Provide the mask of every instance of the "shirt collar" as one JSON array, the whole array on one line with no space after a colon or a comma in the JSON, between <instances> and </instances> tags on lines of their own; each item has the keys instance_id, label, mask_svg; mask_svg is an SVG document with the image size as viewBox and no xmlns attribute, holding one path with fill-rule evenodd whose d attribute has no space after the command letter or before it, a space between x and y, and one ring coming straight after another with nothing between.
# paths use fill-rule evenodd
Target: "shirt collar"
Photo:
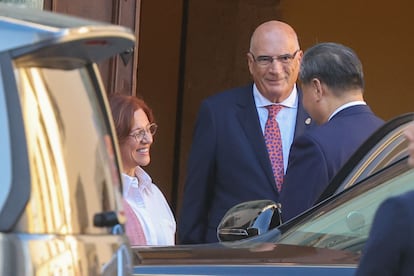
<instances>
[{"instance_id":1,"label":"shirt collar","mask_svg":"<svg viewBox=\"0 0 414 276\"><path fill-rule=\"evenodd\" d=\"M126 198L128 194L130 188L133 187L138 187L138 180L136 177L132 177L124 173L122 173L123 187L123 197Z\"/></svg>"},{"instance_id":2,"label":"shirt collar","mask_svg":"<svg viewBox=\"0 0 414 276\"><path fill-rule=\"evenodd\" d=\"M328 119L329 122L336 114L345 109L352 106L359 105L366 105L366 102L364 101L354 101L347 103L339 107L332 113Z\"/></svg>"},{"instance_id":3,"label":"shirt collar","mask_svg":"<svg viewBox=\"0 0 414 276\"><path fill-rule=\"evenodd\" d=\"M135 174L138 179L139 187L140 190L147 190L150 192L152 192L152 180L151 178L141 167L137 166L135 170Z\"/></svg>"},{"instance_id":4,"label":"shirt collar","mask_svg":"<svg viewBox=\"0 0 414 276\"><path fill-rule=\"evenodd\" d=\"M132 187L139 187L137 188L141 191L145 191L146 190L151 193L152 191L152 180L151 178L141 167L137 166L135 170L135 176L130 176L124 173L122 173L123 183L123 193L124 197L126 197L131 186Z\"/></svg>"},{"instance_id":5,"label":"shirt collar","mask_svg":"<svg viewBox=\"0 0 414 276\"><path fill-rule=\"evenodd\" d=\"M278 104L285 106L284 107L294 108L297 109L298 104L297 89L295 84L292 90L292 91L288 97L282 102ZM257 107L263 107L274 104L262 95L259 91L255 83L253 86L253 94L255 102Z\"/></svg>"}]
</instances>

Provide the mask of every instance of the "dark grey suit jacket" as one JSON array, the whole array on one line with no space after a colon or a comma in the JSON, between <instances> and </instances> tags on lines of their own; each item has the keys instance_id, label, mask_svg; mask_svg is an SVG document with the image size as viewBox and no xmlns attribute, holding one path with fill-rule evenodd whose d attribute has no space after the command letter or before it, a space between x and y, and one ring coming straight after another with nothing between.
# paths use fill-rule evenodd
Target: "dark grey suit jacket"
<instances>
[{"instance_id":1,"label":"dark grey suit jacket","mask_svg":"<svg viewBox=\"0 0 414 276\"><path fill-rule=\"evenodd\" d=\"M193 140L188 161L187 174L181 211L178 220L178 233L179 243L204 243L217 241L216 231L219 223L227 210L239 203L250 200L267 199L278 201L279 197L267 152L253 96L252 84L245 87L237 88L211 96L202 102L199 112L193 136ZM296 122L295 135L301 135L308 126L304 123L308 116L303 109L300 98ZM302 92L298 91L300 97Z\"/></svg>"}]
</instances>

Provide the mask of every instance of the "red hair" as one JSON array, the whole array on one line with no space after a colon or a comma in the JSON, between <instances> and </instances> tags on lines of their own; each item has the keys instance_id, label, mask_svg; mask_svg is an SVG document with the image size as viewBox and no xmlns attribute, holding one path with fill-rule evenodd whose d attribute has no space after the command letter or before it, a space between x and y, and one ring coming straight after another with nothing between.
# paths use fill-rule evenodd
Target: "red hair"
<instances>
[{"instance_id":1,"label":"red hair","mask_svg":"<svg viewBox=\"0 0 414 276\"><path fill-rule=\"evenodd\" d=\"M117 93L110 95L109 100L110 105L118 139L119 143L122 143L129 135L133 125L134 121L134 114L136 110L142 109L147 116L150 123L154 123L155 121L152 111L145 102L141 99L134 96L130 96L122 94Z\"/></svg>"}]
</instances>

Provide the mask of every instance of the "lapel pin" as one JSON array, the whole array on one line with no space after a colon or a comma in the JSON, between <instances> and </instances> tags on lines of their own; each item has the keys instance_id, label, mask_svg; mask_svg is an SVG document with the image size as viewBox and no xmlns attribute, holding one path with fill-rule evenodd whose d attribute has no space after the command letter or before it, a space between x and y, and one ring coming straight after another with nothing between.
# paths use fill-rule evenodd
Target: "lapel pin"
<instances>
[{"instance_id":1,"label":"lapel pin","mask_svg":"<svg viewBox=\"0 0 414 276\"><path fill-rule=\"evenodd\" d=\"M305 121L305 124L308 125L310 124L312 120L311 119L309 116Z\"/></svg>"}]
</instances>

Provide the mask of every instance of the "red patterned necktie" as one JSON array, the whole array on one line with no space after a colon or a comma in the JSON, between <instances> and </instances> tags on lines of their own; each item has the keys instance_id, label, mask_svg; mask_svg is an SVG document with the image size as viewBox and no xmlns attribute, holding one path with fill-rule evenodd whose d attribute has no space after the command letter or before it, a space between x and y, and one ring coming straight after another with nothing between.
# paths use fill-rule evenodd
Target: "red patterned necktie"
<instances>
[{"instance_id":1,"label":"red patterned necktie","mask_svg":"<svg viewBox=\"0 0 414 276\"><path fill-rule=\"evenodd\" d=\"M278 191L280 192L283 183L284 171L283 155L282 142L280 131L278 124L276 120L276 116L283 106L279 105L271 105L266 107L268 110L268 118L265 125L265 129L264 136L270 160L272 165L273 173Z\"/></svg>"}]
</instances>

